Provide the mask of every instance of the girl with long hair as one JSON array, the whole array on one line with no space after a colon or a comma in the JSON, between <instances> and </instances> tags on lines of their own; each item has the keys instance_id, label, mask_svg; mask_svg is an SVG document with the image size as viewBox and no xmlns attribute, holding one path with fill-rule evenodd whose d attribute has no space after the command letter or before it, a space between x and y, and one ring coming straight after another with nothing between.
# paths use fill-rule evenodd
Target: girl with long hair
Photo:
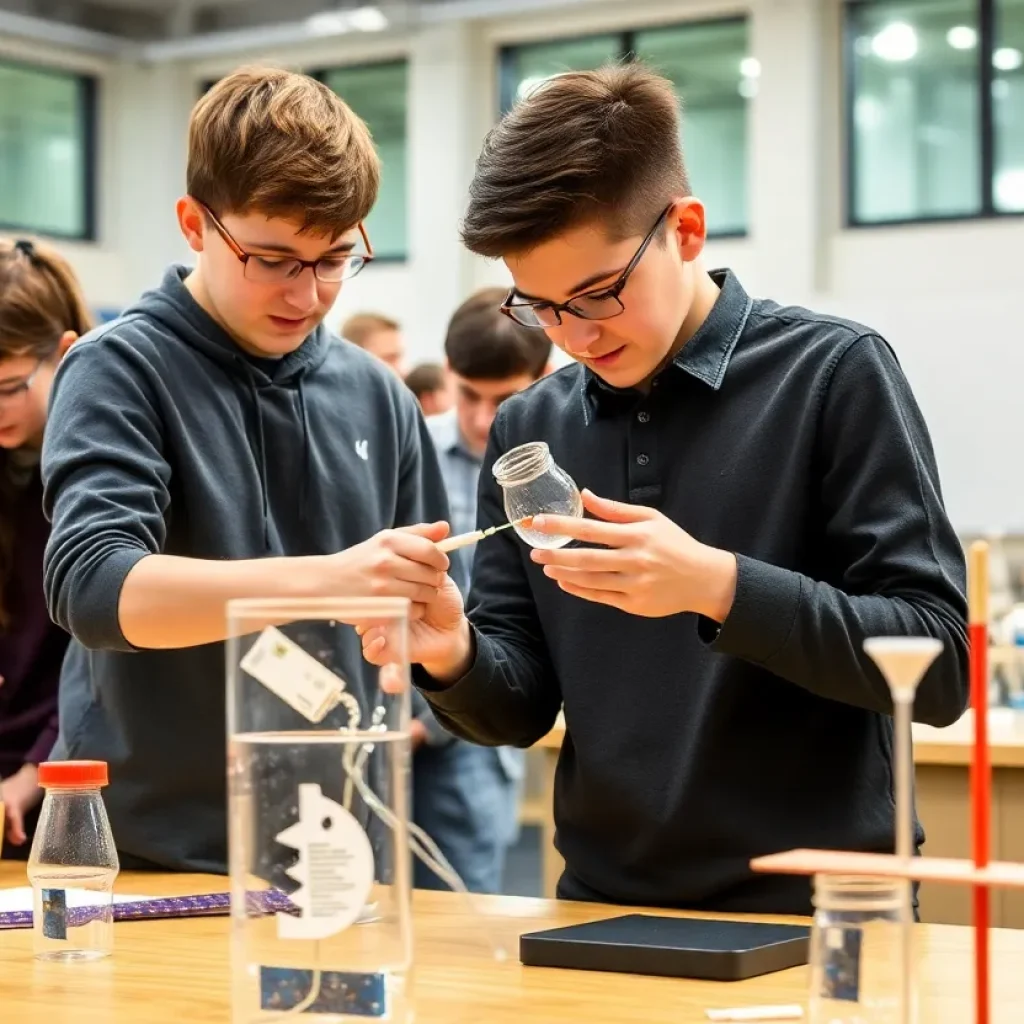
<instances>
[{"instance_id":1,"label":"girl with long hair","mask_svg":"<svg viewBox=\"0 0 1024 1024\"><path fill-rule=\"evenodd\" d=\"M22 239L0 239L0 801L4 806L3 856L26 859L42 793L38 785L38 764L46 759L57 737L58 680L69 637L50 620L44 598L42 576L43 554L50 530L43 514L39 463L51 384L57 365L70 345L93 326L79 285L68 263L50 247Z\"/></svg>"}]
</instances>

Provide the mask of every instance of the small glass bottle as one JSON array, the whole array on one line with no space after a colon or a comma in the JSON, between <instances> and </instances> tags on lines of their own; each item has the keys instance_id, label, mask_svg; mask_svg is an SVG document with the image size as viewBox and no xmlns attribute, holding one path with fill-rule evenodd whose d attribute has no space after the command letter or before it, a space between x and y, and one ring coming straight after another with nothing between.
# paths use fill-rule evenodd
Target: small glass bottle
<instances>
[{"instance_id":1,"label":"small glass bottle","mask_svg":"<svg viewBox=\"0 0 1024 1024\"><path fill-rule=\"evenodd\" d=\"M41 959L69 961L97 959L111 954L113 947L113 887L120 865L100 789L108 783L108 764L98 761L43 762L39 767L39 783L46 791L28 862L28 875L34 891L33 918L35 956Z\"/></svg>"},{"instance_id":2,"label":"small glass bottle","mask_svg":"<svg viewBox=\"0 0 1024 1024\"><path fill-rule=\"evenodd\" d=\"M910 907L909 882L897 879L818 875L814 881L814 918L810 949L811 985L809 1004L809 1024L906 1024L916 1019L912 985L906 984L904 929L913 927L906 919ZM903 1005L905 998L910 1004L905 1015Z\"/></svg>"},{"instance_id":3,"label":"small glass bottle","mask_svg":"<svg viewBox=\"0 0 1024 1024\"><path fill-rule=\"evenodd\" d=\"M582 497L572 478L556 464L545 442L530 442L511 449L495 461L491 471L499 485L503 488L504 506L507 517L522 540L535 548L560 548L571 542L572 537L561 535L550 535L521 526L518 521L531 516L546 514L581 517L583 513Z\"/></svg>"}]
</instances>

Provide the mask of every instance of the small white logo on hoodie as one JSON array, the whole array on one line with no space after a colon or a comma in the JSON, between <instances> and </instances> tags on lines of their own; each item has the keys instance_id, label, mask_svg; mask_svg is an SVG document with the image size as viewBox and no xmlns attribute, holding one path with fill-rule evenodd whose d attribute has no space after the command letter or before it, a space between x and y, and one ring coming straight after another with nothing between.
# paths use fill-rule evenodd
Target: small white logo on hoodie
<instances>
[{"instance_id":1,"label":"small white logo on hoodie","mask_svg":"<svg viewBox=\"0 0 1024 1024\"><path fill-rule=\"evenodd\" d=\"M364 439L356 441L354 446L356 454L366 462L368 459L368 441Z\"/></svg>"}]
</instances>

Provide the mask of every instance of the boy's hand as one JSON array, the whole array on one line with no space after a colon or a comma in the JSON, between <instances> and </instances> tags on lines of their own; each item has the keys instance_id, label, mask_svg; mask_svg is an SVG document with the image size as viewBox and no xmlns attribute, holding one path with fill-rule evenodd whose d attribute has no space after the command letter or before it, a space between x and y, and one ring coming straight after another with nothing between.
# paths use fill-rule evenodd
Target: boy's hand
<instances>
[{"instance_id":1,"label":"boy's hand","mask_svg":"<svg viewBox=\"0 0 1024 1024\"><path fill-rule=\"evenodd\" d=\"M409 639L407 656L410 663L423 665L426 670L440 682L453 681L466 672L470 655L469 628L465 618L462 597L455 583L446 574L443 584L435 598L424 606L422 616L409 623ZM364 657L372 664L384 665L401 659L402 654L387 626L374 625L367 627L357 627L361 637Z\"/></svg>"},{"instance_id":2,"label":"boy's hand","mask_svg":"<svg viewBox=\"0 0 1024 1024\"><path fill-rule=\"evenodd\" d=\"M449 560L435 545L449 533L448 523L438 522L382 531L367 540L326 558L327 572L321 587L333 595L360 597L404 597L413 601L412 618L421 617L427 604L436 600L446 578Z\"/></svg>"},{"instance_id":3,"label":"boy's hand","mask_svg":"<svg viewBox=\"0 0 1024 1024\"><path fill-rule=\"evenodd\" d=\"M601 520L547 515L534 517L533 528L542 532L563 535L604 547L592 548L533 549L531 557L567 593L639 616L660 617L691 611L723 623L732 606L736 584L736 560L732 554L701 544L655 509L607 500L584 490L583 499L585 509Z\"/></svg>"},{"instance_id":4,"label":"boy's hand","mask_svg":"<svg viewBox=\"0 0 1024 1024\"><path fill-rule=\"evenodd\" d=\"M4 779L0 785L0 802L4 807L6 838L12 845L21 846L26 842L27 837L24 826L24 819L42 798L43 793L38 784L38 766L31 764L24 764L15 774Z\"/></svg>"}]
</instances>

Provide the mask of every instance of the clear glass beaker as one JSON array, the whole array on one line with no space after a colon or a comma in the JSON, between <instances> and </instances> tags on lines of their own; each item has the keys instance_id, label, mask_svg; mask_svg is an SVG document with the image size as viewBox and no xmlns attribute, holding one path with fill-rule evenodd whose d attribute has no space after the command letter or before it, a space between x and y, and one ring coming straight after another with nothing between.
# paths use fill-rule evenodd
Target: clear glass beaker
<instances>
[{"instance_id":1,"label":"clear glass beaker","mask_svg":"<svg viewBox=\"0 0 1024 1024\"><path fill-rule=\"evenodd\" d=\"M912 986L904 986L904 927L913 928L912 921L904 922L910 906L909 880L819 875L814 878L814 918L811 938L809 1024L905 1024L916 1019L916 1002ZM904 989L910 992L908 1015L903 1016Z\"/></svg>"},{"instance_id":2,"label":"clear glass beaker","mask_svg":"<svg viewBox=\"0 0 1024 1024\"><path fill-rule=\"evenodd\" d=\"M511 449L496 460L492 468L493 475L503 490L504 509L517 534L528 544L537 548L559 548L571 542L572 537L541 533L520 524L519 520L544 513L579 517L583 515L582 497L573 479L556 464L545 442L530 442Z\"/></svg>"},{"instance_id":3,"label":"clear glass beaker","mask_svg":"<svg viewBox=\"0 0 1024 1024\"><path fill-rule=\"evenodd\" d=\"M280 1020L310 1012L322 1024L378 1018L407 1021L412 951L410 907L411 865L408 837L410 706L407 651L408 600L372 599L234 600L227 608L229 838L232 897L232 999L234 1024ZM386 626L400 661L377 669L363 660L356 624Z\"/></svg>"}]
</instances>

